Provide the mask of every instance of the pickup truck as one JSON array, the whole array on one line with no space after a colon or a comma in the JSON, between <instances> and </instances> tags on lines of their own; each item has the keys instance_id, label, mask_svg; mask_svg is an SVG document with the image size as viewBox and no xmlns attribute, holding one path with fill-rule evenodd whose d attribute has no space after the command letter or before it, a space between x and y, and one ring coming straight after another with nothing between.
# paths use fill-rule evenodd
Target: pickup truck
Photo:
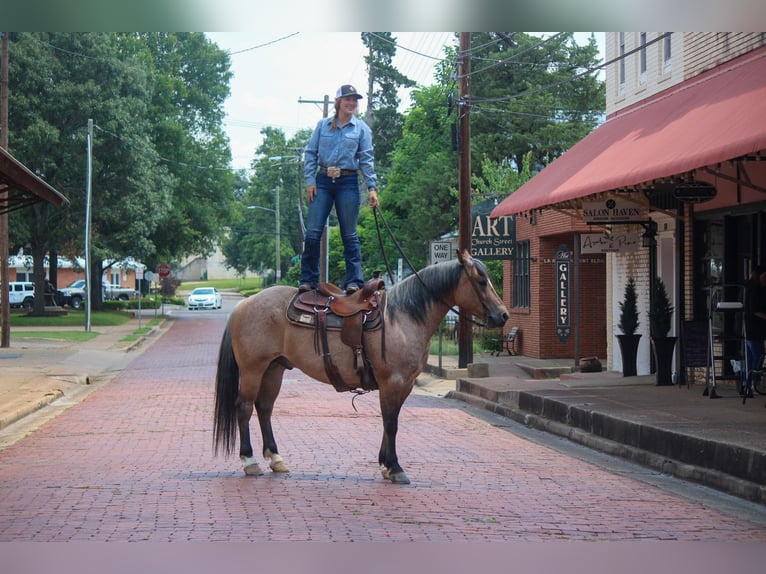
<instances>
[{"instance_id":1,"label":"pickup truck","mask_svg":"<svg viewBox=\"0 0 766 574\"><path fill-rule=\"evenodd\" d=\"M58 290L59 299L74 309L80 309L85 298L85 279L80 279L73 282L65 288ZM105 282L103 285L103 290L104 300L115 299L128 300L136 297L136 291L129 288L125 288Z\"/></svg>"}]
</instances>

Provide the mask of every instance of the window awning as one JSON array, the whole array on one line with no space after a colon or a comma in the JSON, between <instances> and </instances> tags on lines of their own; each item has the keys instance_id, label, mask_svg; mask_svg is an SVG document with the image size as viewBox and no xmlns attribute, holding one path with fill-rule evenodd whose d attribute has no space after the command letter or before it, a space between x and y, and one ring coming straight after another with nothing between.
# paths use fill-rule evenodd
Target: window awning
<instances>
[{"instance_id":1,"label":"window awning","mask_svg":"<svg viewBox=\"0 0 766 574\"><path fill-rule=\"evenodd\" d=\"M12 211L36 203L45 201L59 207L69 200L33 173L0 146L0 192L8 192L0 197L0 213Z\"/></svg>"},{"instance_id":2,"label":"window awning","mask_svg":"<svg viewBox=\"0 0 766 574\"><path fill-rule=\"evenodd\" d=\"M545 168L493 209L491 217L511 215L546 207L573 208L576 200L601 192L619 190L688 172L724 161L754 154L766 148L766 49L759 49L680 84L640 104L617 113Z\"/></svg>"}]
</instances>

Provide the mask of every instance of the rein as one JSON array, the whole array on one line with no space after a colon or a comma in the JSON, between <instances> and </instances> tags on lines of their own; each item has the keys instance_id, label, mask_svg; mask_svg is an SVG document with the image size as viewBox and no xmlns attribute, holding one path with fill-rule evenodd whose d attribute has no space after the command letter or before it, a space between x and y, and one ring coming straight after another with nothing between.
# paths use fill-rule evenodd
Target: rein
<instances>
[{"instance_id":1,"label":"rein","mask_svg":"<svg viewBox=\"0 0 766 574\"><path fill-rule=\"evenodd\" d=\"M464 313L458 308L451 306L444 300L433 293L414 267L391 230L379 208L374 208L373 211L380 248L386 265L387 272L389 277L394 277L388 260L382 238L378 218L380 211L380 219L383 223L391 239L407 265L423 286L431 295L435 299L448 306L455 313L460 317L465 319L477 326L482 327L486 327L485 323L475 320L472 315ZM474 282L469 278L471 284L485 309L487 309Z\"/></svg>"}]
</instances>

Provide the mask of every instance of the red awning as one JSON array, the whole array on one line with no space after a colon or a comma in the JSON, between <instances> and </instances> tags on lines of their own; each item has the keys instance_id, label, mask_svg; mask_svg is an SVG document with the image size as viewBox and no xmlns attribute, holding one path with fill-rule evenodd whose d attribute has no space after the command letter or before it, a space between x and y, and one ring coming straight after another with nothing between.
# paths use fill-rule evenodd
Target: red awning
<instances>
[{"instance_id":1,"label":"red awning","mask_svg":"<svg viewBox=\"0 0 766 574\"><path fill-rule=\"evenodd\" d=\"M0 197L0 213L13 210L42 201L48 202L58 207L69 200L33 173L0 146L0 192L7 191L7 195Z\"/></svg>"},{"instance_id":2,"label":"red awning","mask_svg":"<svg viewBox=\"0 0 766 574\"><path fill-rule=\"evenodd\" d=\"M684 173L706 166L766 150L766 49L759 49L680 84L646 102L618 112L500 203L491 213L491 217L506 216L544 207L573 207L572 201L597 193L625 188Z\"/></svg>"}]
</instances>

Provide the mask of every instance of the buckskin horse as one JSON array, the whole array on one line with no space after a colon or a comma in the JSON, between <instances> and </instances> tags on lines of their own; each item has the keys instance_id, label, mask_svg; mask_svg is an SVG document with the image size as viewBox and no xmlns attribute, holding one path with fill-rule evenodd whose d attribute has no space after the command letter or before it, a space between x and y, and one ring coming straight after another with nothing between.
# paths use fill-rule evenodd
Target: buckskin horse
<instances>
[{"instance_id":1,"label":"buckskin horse","mask_svg":"<svg viewBox=\"0 0 766 574\"><path fill-rule=\"evenodd\" d=\"M253 455L249 425L254 407L257 413L263 441L263 455L273 472L290 472L276 445L271 423L272 410L279 394L284 370L295 367L315 380L333 385L338 391L361 388L363 382L355 366L356 350L342 341L340 331L329 331L323 337L327 348L319 349L316 329L294 324L287 318L288 308L297 295L297 289L289 286L273 286L240 302L232 313L221 341L216 381L213 441L216 454L222 446L226 454L232 454L238 429L240 441L239 453L246 475L261 475L262 471ZM380 328L362 331L364 354L378 393L383 425L383 435L378 457L383 477L393 483L409 484L409 480L399 463L396 451L396 437L400 410L428 359L431 338L450 308L455 306L480 319L488 327L501 327L508 320L508 312L493 286L483 263L472 258L468 252L460 252L456 260L430 265L384 291L380 298ZM328 354L335 369L328 369L326 362Z\"/></svg>"}]
</instances>

